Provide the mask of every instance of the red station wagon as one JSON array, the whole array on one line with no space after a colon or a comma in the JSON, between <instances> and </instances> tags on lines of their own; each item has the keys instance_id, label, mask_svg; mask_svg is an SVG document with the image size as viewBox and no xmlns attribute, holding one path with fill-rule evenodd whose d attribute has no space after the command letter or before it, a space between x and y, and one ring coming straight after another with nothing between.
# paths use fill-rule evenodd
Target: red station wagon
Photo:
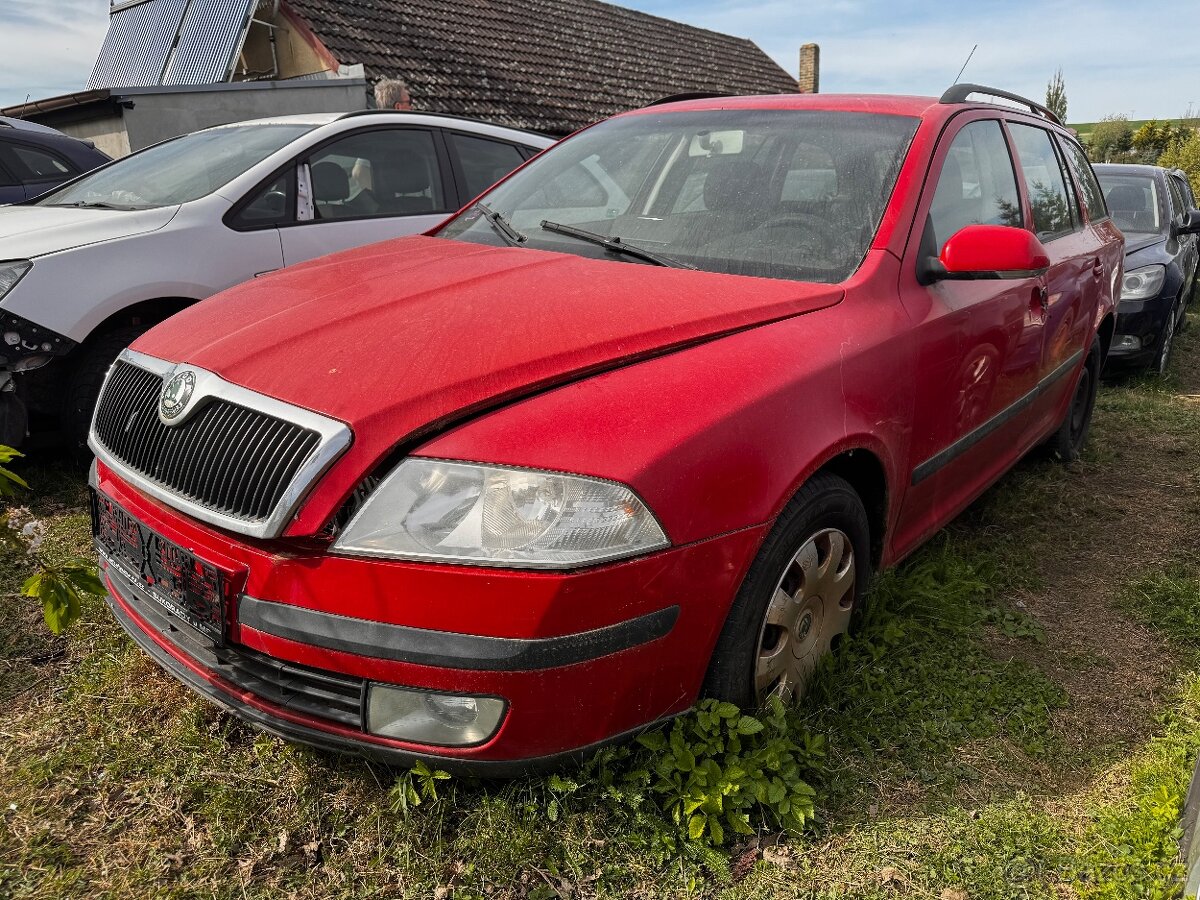
<instances>
[{"instance_id":1,"label":"red station wagon","mask_svg":"<svg viewBox=\"0 0 1200 900\"><path fill-rule=\"evenodd\" d=\"M652 106L604 121L543 152L434 232L325 257L228 290L148 331L111 368L92 425L95 532L115 616L150 656L187 685L263 729L304 743L401 762L433 757L443 767L503 775L574 755L685 711L706 694L751 707L771 694L798 695L817 660L844 635L873 571L904 558L1040 443L1074 459L1086 435L1120 281L1123 243L1079 144L1044 108L998 90L960 84L941 97L801 95L695 99ZM969 101L978 92L1018 104Z\"/></svg>"}]
</instances>

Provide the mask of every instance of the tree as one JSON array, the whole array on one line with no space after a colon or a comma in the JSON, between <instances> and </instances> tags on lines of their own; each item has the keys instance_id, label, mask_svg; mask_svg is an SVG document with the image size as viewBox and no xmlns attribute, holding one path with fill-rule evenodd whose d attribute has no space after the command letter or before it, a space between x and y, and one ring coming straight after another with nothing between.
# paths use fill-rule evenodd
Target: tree
<instances>
[{"instance_id":1,"label":"tree","mask_svg":"<svg viewBox=\"0 0 1200 900\"><path fill-rule=\"evenodd\" d=\"M1062 70L1061 66L1047 85L1045 105L1061 122L1066 123L1067 110L1068 106Z\"/></svg>"},{"instance_id":2,"label":"tree","mask_svg":"<svg viewBox=\"0 0 1200 900\"><path fill-rule=\"evenodd\" d=\"M1133 130L1126 116L1120 115L1111 115L1104 118L1092 131L1088 146L1089 156L1093 162L1113 162L1129 152L1132 146Z\"/></svg>"},{"instance_id":3,"label":"tree","mask_svg":"<svg viewBox=\"0 0 1200 900\"><path fill-rule=\"evenodd\" d=\"M1154 164L1163 153L1174 143L1185 140L1190 133L1190 129L1182 125L1174 125L1169 122L1162 123L1152 120L1145 123L1132 134L1131 145L1137 156L1137 161L1147 164Z\"/></svg>"},{"instance_id":4,"label":"tree","mask_svg":"<svg viewBox=\"0 0 1200 900\"><path fill-rule=\"evenodd\" d=\"M1170 168L1182 169L1187 175L1195 195L1200 198L1200 130L1185 127L1180 130L1184 133L1169 145L1166 151L1158 158L1158 165Z\"/></svg>"}]
</instances>

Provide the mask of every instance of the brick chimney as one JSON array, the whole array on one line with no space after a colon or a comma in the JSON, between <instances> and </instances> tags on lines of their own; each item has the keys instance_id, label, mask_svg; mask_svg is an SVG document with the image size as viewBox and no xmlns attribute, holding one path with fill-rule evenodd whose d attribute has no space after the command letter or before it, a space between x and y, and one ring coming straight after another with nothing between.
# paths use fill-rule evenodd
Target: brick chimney
<instances>
[{"instance_id":1,"label":"brick chimney","mask_svg":"<svg viewBox=\"0 0 1200 900\"><path fill-rule=\"evenodd\" d=\"M800 93L819 93L819 63L820 53L819 46L813 42L801 46L799 53L799 75L798 84Z\"/></svg>"}]
</instances>

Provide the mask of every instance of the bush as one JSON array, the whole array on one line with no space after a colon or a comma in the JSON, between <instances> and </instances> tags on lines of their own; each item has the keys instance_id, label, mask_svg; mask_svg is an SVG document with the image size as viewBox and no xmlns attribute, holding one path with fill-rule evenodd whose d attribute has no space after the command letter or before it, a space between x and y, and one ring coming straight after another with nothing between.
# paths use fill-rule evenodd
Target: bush
<instances>
[{"instance_id":1,"label":"bush","mask_svg":"<svg viewBox=\"0 0 1200 900\"><path fill-rule=\"evenodd\" d=\"M1187 174L1194 194L1200 199L1200 129L1193 129L1184 137L1178 137L1158 159L1158 165L1170 168L1177 168L1182 170Z\"/></svg>"}]
</instances>

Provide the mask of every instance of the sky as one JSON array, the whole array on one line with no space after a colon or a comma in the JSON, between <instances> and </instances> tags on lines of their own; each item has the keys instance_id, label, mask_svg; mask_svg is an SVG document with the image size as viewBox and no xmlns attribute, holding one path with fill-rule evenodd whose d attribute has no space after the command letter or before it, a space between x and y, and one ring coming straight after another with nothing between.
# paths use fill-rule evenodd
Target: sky
<instances>
[{"instance_id":1,"label":"sky","mask_svg":"<svg viewBox=\"0 0 1200 900\"><path fill-rule=\"evenodd\" d=\"M1200 115L1200 56L1193 38L1200 33L1199 0L1155 0L1152 15L1140 14L1129 0L957 0L739 0L622 0L622 5L753 40L790 73L797 74L799 45L813 41L821 46L821 92L871 92L939 95L953 80L975 44L979 44L961 80L997 86L1040 100L1055 69L1063 69L1068 99L1068 121L1092 122L1112 113L1134 119L1179 117L1191 107ZM84 89L106 29L108 0L0 0L0 107Z\"/></svg>"}]
</instances>

